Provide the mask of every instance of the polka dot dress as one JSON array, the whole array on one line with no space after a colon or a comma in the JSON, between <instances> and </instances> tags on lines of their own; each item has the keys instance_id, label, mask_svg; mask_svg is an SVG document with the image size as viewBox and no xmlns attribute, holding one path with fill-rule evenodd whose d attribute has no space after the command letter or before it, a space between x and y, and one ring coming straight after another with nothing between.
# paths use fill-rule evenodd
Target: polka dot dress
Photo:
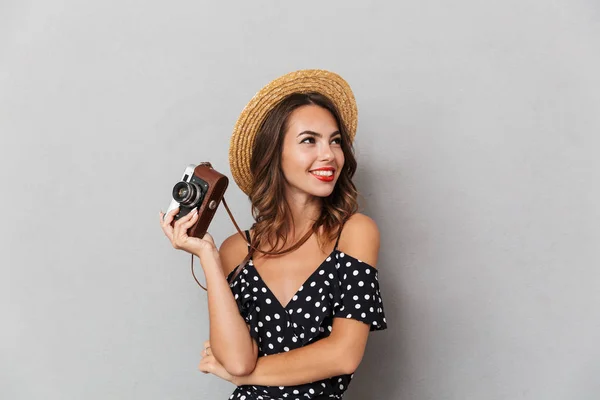
<instances>
[{"instance_id":1,"label":"polka dot dress","mask_svg":"<svg viewBox=\"0 0 600 400\"><path fill-rule=\"evenodd\" d=\"M288 304L284 307L277 299L263 281L250 259L232 282L233 270L227 278L241 314L250 328L251 336L256 340L260 357L289 351L317 341L330 335L334 318L351 318L370 325L370 331L387 329L387 325L378 280L378 270L367 264L349 255L339 251L336 244L332 252L300 287ZM256 400L285 399L289 400L332 399L341 399L353 375L354 374L337 376L303 385L291 386L266 386L246 385L237 387L229 399ZM249 240L249 232L245 231Z\"/></svg>"}]
</instances>

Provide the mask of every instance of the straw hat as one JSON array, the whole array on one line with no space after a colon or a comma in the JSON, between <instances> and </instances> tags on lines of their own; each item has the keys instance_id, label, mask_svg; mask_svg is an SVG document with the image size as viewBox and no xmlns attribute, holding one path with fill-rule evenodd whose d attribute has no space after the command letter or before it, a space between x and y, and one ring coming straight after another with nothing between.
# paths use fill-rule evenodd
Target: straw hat
<instances>
[{"instance_id":1,"label":"straw hat","mask_svg":"<svg viewBox=\"0 0 600 400\"><path fill-rule=\"evenodd\" d=\"M301 93L316 92L326 96L333 102L339 111L342 119L352 142L356 133L357 121L357 105L351 89L347 82L338 75L330 71L313 69L291 72L274 80L261 89L250 101L243 110L236 123L230 140L229 157L230 168L235 181L242 191L248 195L251 189L253 181L250 171L250 163L253 144L258 130L269 112L284 98L294 93Z\"/></svg>"}]
</instances>

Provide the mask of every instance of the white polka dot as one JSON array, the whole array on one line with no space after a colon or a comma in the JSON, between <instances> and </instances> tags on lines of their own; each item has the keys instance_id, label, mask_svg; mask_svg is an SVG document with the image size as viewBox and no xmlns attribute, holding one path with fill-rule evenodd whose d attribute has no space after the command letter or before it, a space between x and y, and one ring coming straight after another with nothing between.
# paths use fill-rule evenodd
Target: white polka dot
<instances>
[{"instance_id":1,"label":"white polka dot","mask_svg":"<svg viewBox=\"0 0 600 400\"><path fill-rule=\"evenodd\" d=\"M324 270L320 270L319 273L319 275L322 275L326 272Z\"/></svg>"},{"instance_id":2,"label":"white polka dot","mask_svg":"<svg viewBox=\"0 0 600 400\"><path fill-rule=\"evenodd\" d=\"M270 321L271 319L269 315L267 315L264 317L266 321Z\"/></svg>"},{"instance_id":3,"label":"white polka dot","mask_svg":"<svg viewBox=\"0 0 600 400\"><path fill-rule=\"evenodd\" d=\"M294 295L292 299L292 301L296 301L298 297L297 295Z\"/></svg>"},{"instance_id":4,"label":"white polka dot","mask_svg":"<svg viewBox=\"0 0 600 400\"><path fill-rule=\"evenodd\" d=\"M364 286L364 282L363 281L359 281L358 284L359 287L363 287Z\"/></svg>"},{"instance_id":5,"label":"white polka dot","mask_svg":"<svg viewBox=\"0 0 600 400\"><path fill-rule=\"evenodd\" d=\"M310 314L308 313L307 313L304 315L306 319L309 319L310 318Z\"/></svg>"},{"instance_id":6,"label":"white polka dot","mask_svg":"<svg viewBox=\"0 0 600 400\"><path fill-rule=\"evenodd\" d=\"M347 288L347 290L350 290L351 289L351 285L348 285Z\"/></svg>"},{"instance_id":7,"label":"white polka dot","mask_svg":"<svg viewBox=\"0 0 600 400\"><path fill-rule=\"evenodd\" d=\"M265 301L267 304L271 304L271 300L268 298L266 298Z\"/></svg>"},{"instance_id":8,"label":"white polka dot","mask_svg":"<svg viewBox=\"0 0 600 400\"><path fill-rule=\"evenodd\" d=\"M307 296L306 301L310 301L311 300L311 296Z\"/></svg>"},{"instance_id":9,"label":"white polka dot","mask_svg":"<svg viewBox=\"0 0 600 400\"><path fill-rule=\"evenodd\" d=\"M369 300L370 298L371 297L367 294L364 296L365 300Z\"/></svg>"},{"instance_id":10,"label":"white polka dot","mask_svg":"<svg viewBox=\"0 0 600 400\"><path fill-rule=\"evenodd\" d=\"M362 313L361 316L362 318L366 318L366 313Z\"/></svg>"},{"instance_id":11,"label":"white polka dot","mask_svg":"<svg viewBox=\"0 0 600 400\"><path fill-rule=\"evenodd\" d=\"M267 289L263 287L262 289L261 289L263 293L267 293Z\"/></svg>"},{"instance_id":12,"label":"white polka dot","mask_svg":"<svg viewBox=\"0 0 600 400\"><path fill-rule=\"evenodd\" d=\"M360 273L356 270L354 272L353 270L353 275L356 276Z\"/></svg>"},{"instance_id":13,"label":"white polka dot","mask_svg":"<svg viewBox=\"0 0 600 400\"><path fill-rule=\"evenodd\" d=\"M280 319L280 315L277 313L275 314L274 315L275 320L276 319Z\"/></svg>"},{"instance_id":14,"label":"white polka dot","mask_svg":"<svg viewBox=\"0 0 600 400\"><path fill-rule=\"evenodd\" d=\"M365 272L366 274L370 274L372 272L368 269L366 269Z\"/></svg>"},{"instance_id":15,"label":"white polka dot","mask_svg":"<svg viewBox=\"0 0 600 400\"><path fill-rule=\"evenodd\" d=\"M361 305L360 304L356 304L355 307L356 309L360 309Z\"/></svg>"}]
</instances>

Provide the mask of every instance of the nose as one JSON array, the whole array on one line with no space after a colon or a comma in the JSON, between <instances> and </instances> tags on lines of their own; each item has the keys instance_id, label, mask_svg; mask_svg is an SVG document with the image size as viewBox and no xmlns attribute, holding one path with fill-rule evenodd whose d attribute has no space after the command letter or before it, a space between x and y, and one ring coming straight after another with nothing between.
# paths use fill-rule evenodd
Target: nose
<instances>
[{"instance_id":1,"label":"nose","mask_svg":"<svg viewBox=\"0 0 600 400\"><path fill-rule=\"evenodd\" d=\"M328 144L321 146L320 158L323 162L324 161L332 160L334 156L333 152Z\"/></svg>"}]
</instances>

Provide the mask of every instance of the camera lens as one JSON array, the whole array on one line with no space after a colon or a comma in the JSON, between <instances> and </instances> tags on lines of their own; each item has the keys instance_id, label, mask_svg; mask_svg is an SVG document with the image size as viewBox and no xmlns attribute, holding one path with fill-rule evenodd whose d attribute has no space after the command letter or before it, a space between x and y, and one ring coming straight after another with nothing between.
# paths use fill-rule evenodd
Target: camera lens
<instances>
[{"instance_id":1,"label":"camera lens","mask_svg":"<svg viewBox=\"0 0 600 400\"><path fill-rule=\"evenodd\" d=\"M199 186L195 184L182 181L177 183L174 187L172 193L174 200L184 206L194 206L198 202L202 195L202 190Z\"/></svg>"}]
</instances>

